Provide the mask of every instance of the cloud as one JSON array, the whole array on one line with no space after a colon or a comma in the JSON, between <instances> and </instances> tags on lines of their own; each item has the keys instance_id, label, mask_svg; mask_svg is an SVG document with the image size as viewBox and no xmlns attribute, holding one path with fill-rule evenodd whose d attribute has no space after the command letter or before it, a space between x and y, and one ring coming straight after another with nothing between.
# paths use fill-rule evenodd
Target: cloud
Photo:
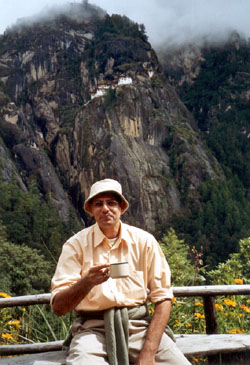
<instances>
[{"instance_id":1,"label":"cloud","mask_svg":"<svg viewBox=\"0 0 250 365\"><path fill-rule=\"evenodd\" d=\"M6 29L11 28L18 28L24 26L29 26L35 23L39 22L44 23L42 22L50 21L54 20L57 16L65 15L69 17L75 21L82 21L84 16L84 19L94 15L102 17L107 13L95 4L92 6L90 11L84 7L82 2L78 1L71 2L66 0L62 1L58 4L57 0L51 1L49 5L45 2L49 0L40 0L41 3L35 5L39 8L34 7L37 11L33 13L29 11L21 11L23 12L18 11L18 17L14 23L10 23L10 19L8 17L8 25ZM5 6L5 11L7 14L9 8ZM37 0L34 0L33 5L34 6ZM21 0L24 2L23 6L27 0ZM44 5L41 9L40 6L43 4ZM11 0L12 2L17 0Z\"/></svg>"},{"instance_id":2,"label":"cloud","mask_svg":"<svg viewBox=\"0 0 250 365\"><path fill-rule=\"evenodd\" d=\"M250 8L250 0L127 0L126 5L116 0L90 0L90 3L94 3L105 8L110 13L116 13L123 14L135 21L139 23L144 23L150 41L154 47L164 44L169 44L176 45L188 42L201 42L204 37L208 40L223 40L231 31L236 30L241 33L246 37L250 37L250 24L249 20Z\"/></svg>"},{"instance_id":3,"label":"cloud","mask_svg":"<svg viewBox=\"0 0 250 365\"><path fill-rule=\"evenodd\" d=\"M40 13L44 13L49 14L50 12L50 8L56 6L69 3L69 0L7 0L0 0L0 35L5 31L7 27L11 27L16 24L17 20L27 17L31 17L31 16L35 19Z\"/></svg>"},{"instance_id":4,"label":"cloud","mask_svg":"<svg viewBox=\"0 0 250 365\"><path fill-rule=\"evenodd\" d=\"M163 45L176 45L188 42L201 42L204 37L209 40L223 40L230 31L236 30L247 38L250 37L250 24L249 20L250 8L250 0L128 0L124 1L110 0L89 0L89 3L94 4L102 8L110 14L116 14L125 15L137 23L145 25L147 34L154 48ZM2 33L6 27L11 25L19 18L26 16L34 16L42 11L43 15L51 14L50 7L54 5L64 6L72 2L81 2L79 0L0 0L0 33Z\"/></svg>"}]
</instances>

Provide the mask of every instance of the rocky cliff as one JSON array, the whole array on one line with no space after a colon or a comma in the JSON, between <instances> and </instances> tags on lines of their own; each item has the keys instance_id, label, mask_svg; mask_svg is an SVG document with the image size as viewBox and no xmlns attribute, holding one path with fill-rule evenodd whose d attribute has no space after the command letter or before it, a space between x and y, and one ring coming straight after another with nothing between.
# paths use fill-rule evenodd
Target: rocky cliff
<instances>
[{"instance_id":1,"label":"rocky cliff","mask_svg":"<svg viewBox=\"0 0 250 365\"><path fill-rule=\"evenodd\" d=\"M241 180L247 191L250 186L250 171L249 167L250 145L249 101L250 97L250 42L234 30L224 42L211 43L200 46L188 45L178 49L160 52L160 56L167 79L176 90L185 104L192 113L202 134L203 139L207 142L209 149L214 153L224 170L228 169Z\"/></svg>"},{"instance_id":2,"label":"rocky cliff","mask_svg":"<svg viewBox=\"0 0 250 365\"><path fill-rule=\"evenodd\" d=\"M101 10L86 4L71 4L67 15L59 14L56 18L36 22L30 25L19 25L7 31L0 39L0 103L1 143L0 150L5 181L15 175L23 189L28 189L30 181L37 179L42 194L50 197L62 219L67 220L69 209L73 205L78 215L82 217L86 224L91 223L81 208L93 181L107 177L118 179L123 184L124 192L132 207L126 214L125 220L154 232L159 225L164 225L172 215L180 212L191 198L199 204L198 188L208 175L213 179L224 176L221 169L202 141L191 115L165 77L154 51L148 42L142 26L132 23L126 17L108 16Z\"/></svg>"},{"instance_id":3,"label":"rocky cliff","mask_svg":"<svg viewBox=\"0 0 250 365\"><path fill-rule=\"evenodd\" d=\"M171 49L166 45L165 50L157 50L168 82L173 86L184 103L192 114L203 139L219 163L227 179L210 182L208 178L199 190L201 206L197 209L191 209L192 213L185 216L177 225L179 231L184 231L189 242L199 242L198 246L203 246L204 251L209 259L205 263L225 260L231 252L236 250L239 239L250 236L249 216L250 212L250 118L249 106L250 84L250 44L248 39L234 31L222 42L211 42L198 46L193 44Z\"/></svg>"}]
</instances>

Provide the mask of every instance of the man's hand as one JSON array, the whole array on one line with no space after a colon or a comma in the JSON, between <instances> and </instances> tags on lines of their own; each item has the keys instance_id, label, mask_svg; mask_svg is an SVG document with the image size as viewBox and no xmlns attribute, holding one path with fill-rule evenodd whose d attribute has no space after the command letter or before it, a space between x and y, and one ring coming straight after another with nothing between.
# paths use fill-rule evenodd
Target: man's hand
<instances>
[{"instance_id":1,"label":"man's hand","mask_svg":"<svg viewBox=\"0 0 250 365\"><path fill-rule=\"evenodd\" d=\"M90 268L88 272L83 279L87 281L89 285L89 286L93 287L102 283L108 280L109 276L109 272L110 264L103 264L101 265L97 265Z\"/></svg>"},{"instance_id":2,"label":"man's hand","mask_svg":"<svg viewBox=\"0 0 250 365\"><path fill-rule=\"evenodd\" d=\"M156 304L154 314L147 331L146 339L142 349L135 365L155 365L155 355L157 352L161 339L163 333L168 322L171 310L171 300L166 300Z\"/></svg>"},{"instance_id":3,"label":"man's hand","mask_svg":"<svg viewBox=\"0 0 250 365\"><path fill-rule=\"evenodd\" d=\"M86 275L73 285L66 289L56 294L52 303L52 307L56 315L61 316L67 313L72 311L86 296L93 287L102 283L109 279L109 270L110 264L103 264L101 265L97 265L90 268Z\"/></svg>"},{"instance_id":4,"label":"man's hand","mask_svg":"<svg viewBox=\"0 0 250 365\"><path fill-rule=\"evenodd\" d=\"M154 355L150 354L152 355L147 354L147 352L142 350L139 356L139 357L136 362L136 365L155 365L155 355L153 354Z\"/></svg>"}]
</instances>

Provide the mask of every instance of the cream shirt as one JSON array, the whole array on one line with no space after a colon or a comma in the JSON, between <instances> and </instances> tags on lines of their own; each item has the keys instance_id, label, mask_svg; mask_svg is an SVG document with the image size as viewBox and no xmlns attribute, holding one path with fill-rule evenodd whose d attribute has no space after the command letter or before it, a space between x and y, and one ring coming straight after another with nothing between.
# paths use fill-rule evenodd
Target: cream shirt
<instances>
[{"instance_id":1,"label":"cream shirt","mask_svg":"<svg viewBox=\"0 0 250 365\"><path fill-rule=\"evenodd\" d=\"M78 305L75 310L95 311L104 310L112 307L129 306L133 306L143 304L147 300L154 303L167 299L172 299L173 295L170 285L170 270L165 258L159 245L155 238L149 233L138 228L122 223L118 239L113 248L96 223L90 227L83 229L68 240L63 246L56 270L52 280L52 292L51 303L56 293L69 287L83 277L92 266L107 263L115 263L121 261L128 261L130 270L130 275L126 278L114 279L110 278L105 282L92 288L88 294Z\"/></svg>"}]
</instances>

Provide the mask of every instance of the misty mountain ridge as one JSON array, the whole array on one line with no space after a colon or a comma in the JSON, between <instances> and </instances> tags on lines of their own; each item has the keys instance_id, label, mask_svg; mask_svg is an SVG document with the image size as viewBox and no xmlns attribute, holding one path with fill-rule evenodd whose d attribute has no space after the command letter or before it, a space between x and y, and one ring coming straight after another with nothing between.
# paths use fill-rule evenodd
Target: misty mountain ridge
<instances>
[{"instance_id":1,"label":"misty mountain ridge","mask_svg":"<svg viewBox=\"0 0 250 365\"><path fill-rule=\"evenodd\" d=\"M32 16L24 17L18 19L15 24L7 28L5 32L16 31L24 31L25 27L29 28L40 23L44 26L56 27L56 24L64 19L66 19L75 23L81 23L85 21L96 19L101 19L107 14L106 11L95 5L89 6L86 2L82 1L81 3L69 3L65 5L57 5L51 6L36 14Z\"/></svg>"},{"instance_id":2,"label":"misty mountain ridge","mask_svg":"<svg viewBox=\"0 0 250 365\"><path fill-rule=\"evenodd\" d=\"M244 28L238 27L234 25L235 23L228 20L225 24L221 21L213 27L209 26L205 23L200 29L200 23L196 27L193 17L195 16L191 12L191 8L189 8L182 11L187 11L186 18L184 18L182 12L181 13L183 19L178 18L178 22L184 21L181 28L179 23L179 28L172 23L166 29L165 33L160 32L161 36L160 35L156 41L154 34L151 42L157 53L161 53L161 50L175 50L182 49L186 46L191 49L194 46L200 48L207 45L224 44L233 32L239 32L241 39L248 39L249 36ZM53 21L57 21L58 18L65 17L69 20L80 23L84 20L99 18L103 18L108 12L95 4L88 4L88 1L83 0L80 2L70 2L63 4L51 5L45 8L38 13L31 16L19 18L14 25L11 26L6 29L7 32L13 29L22 31L25 26L29 27L40 22L44 25L47 23L47 25L53 26ZM152 32L152 24L146 27L147 32ZM171 15L177 18L177 13ZM157 28L155 22L153 27ZM202 11L202 16L204 15Z\"/></svg>"},{"instance_id":3,"label":"misty mountain ridge","mask_svg":"<svg viewBox=\"0 0 250 365\"><path fill-rule=\"evenodd\" d=\"M62 14L50 20L11 28L0 39L0 111L1 139L0 145L2 190L14 180L21 191L28 193L33 185L37 184L40 200L51 205L64 224L75 221L87 226L93 222L82 209L92 182L107 177L118 179L122 183L125 195L130 202L130 209L124 217L125 221L149 230L159 238L171 225L191 245L196 245L200 251L203 247L206 263L213 265L227 258L230 252L237 250L238 239L249 236L249 188L244 177L247 172L248 140L240 138L248 136L247 102L249 93L248 64L249 44L239 45L238 53L219 47L196 50L198 56L181 61L182 51L160 54L161 65L148 40L144 27L118 15L110 16L85 2L81 4L71 4L72 14L77 14L77 20ZM206 90L207 80L204 73L216 70L220 59L226 60L235 57L234 68L227 62L222 66L226 70L221 91L217 86L214 91L221 92L213 97L211 89ZM2 223L7 227L8 239L14 242L28 244L22 236L16 237L8 225L10 214L15 213L14 204L5 203L5 208L0 211ZM231 108L227 118L227 141L234 145L233 153L225 157L225 151L219 149L222 124L225 111L224 105ZM236 140L230 130L238 127L234 117L244 103L244 112L240 118L246 132L237 135ZM63 242L56 241L54 236L53 247L57 255ZM87 18L78 14L85 9L89 10ZM42 250L43 244L37 237L36 246ZM26 233L31 231L30 225L26 224ZM52 239L48 229L48 243Z\"/></svg>"}]
</instances>

